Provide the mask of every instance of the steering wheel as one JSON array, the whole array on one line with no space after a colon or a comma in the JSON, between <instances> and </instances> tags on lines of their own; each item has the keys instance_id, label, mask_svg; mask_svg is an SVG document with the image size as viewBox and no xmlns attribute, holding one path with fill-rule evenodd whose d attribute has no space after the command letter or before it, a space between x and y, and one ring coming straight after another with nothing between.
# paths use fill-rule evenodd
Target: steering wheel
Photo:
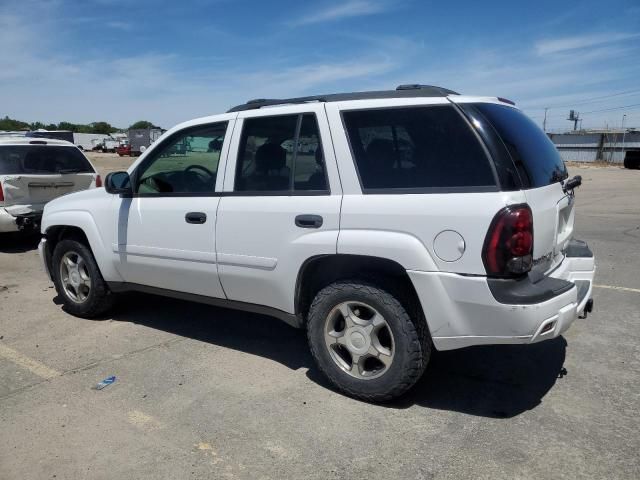
<instances>
[{"instance_id":1,"label":"steering wheel","mask_svg":"<svg viewBox=\"0 0 640 480\"><path fill-rule=\"evenodd\" d=\"M185 173L192 170L200 170L206 173L209 177L214 178L215 174L211 171L205 167L201 165L194 164L187 167L184 171Z\"/></svg>"}]
</instances>

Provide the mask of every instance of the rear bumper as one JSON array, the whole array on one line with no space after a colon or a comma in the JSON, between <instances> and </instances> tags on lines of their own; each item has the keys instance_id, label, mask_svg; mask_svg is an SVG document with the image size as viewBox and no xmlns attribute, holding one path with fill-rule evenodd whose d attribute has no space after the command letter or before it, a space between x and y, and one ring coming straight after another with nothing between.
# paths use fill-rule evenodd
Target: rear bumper
<instances>
[{"instance_id":1,"label":"rear bumper","mask_svg":"<svg viewBox=\"0 0 640 480\"><path fill-rule=\"evenodd\" d=\"M0 233L16 232L20 230L16 222L16 218L8 213L4 208L0 208Z\"/></svg>"},{"instance_id":2,"label":"rear bumper","mask_svg":"<svg viewBox=\"0 0 640 480\"><path fill-rule=\"evenodd\" d=\"M590 310L595 266L593 254L581 251L579 256L569 256L573 253L568 250L564 260L551 274L536 281L527 281L529 285L511 280L511 285L503 284L496 290L496 284L485 277L473 277L447 273L408 271L419 297L437 350L447 350L476 345L499 344L519 344L532 343L557 337L569 328L576 318Z\"/></svg>"}]
</instances>

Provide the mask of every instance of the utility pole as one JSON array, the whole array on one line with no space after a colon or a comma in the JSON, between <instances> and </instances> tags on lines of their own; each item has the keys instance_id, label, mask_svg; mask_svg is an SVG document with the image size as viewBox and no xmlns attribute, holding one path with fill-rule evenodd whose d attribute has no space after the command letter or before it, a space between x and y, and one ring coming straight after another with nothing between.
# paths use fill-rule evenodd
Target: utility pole
<instances>
[{"instance_id":1,"label":"utility pole","mask_svg":"<svg viewBox=\"0 0 640 480\"><path fill-rule=\"evenodd\" d=\"M622 144L621 154L622 160L621 160L624 164L624 150L625 136L626 132L624 128L624 123L626 116L626 114L624 114L622 118L622 131L623 129Z\"/></svg>"},{"instance_id":2,"label":"utility pole","mask_svg":"<svg viewBox=\"0 0 640 480\"><path fill-rule=\"evenodd\" d=\"M545 107L544 110L543 131L546 132L546 131L547 113L548 109L549 108Z\"/></svg>"}]
</instances>

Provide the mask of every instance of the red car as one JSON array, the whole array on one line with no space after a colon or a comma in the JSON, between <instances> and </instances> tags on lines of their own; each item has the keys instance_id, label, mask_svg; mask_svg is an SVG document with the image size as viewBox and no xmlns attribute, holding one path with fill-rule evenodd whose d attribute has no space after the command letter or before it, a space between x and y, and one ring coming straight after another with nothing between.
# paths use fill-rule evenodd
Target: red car
<instances>
[{"instance_id":1,"label":"red car","mask_svg":"<svg viewBox=\"0 0 640 480\"><path fill-rule=\"evenodd\" d=\"M119 145L116 149L116 153L120 156L132 156L131 148L131 144L122 144L124 145Z\"/></svg>"}]
</instances>

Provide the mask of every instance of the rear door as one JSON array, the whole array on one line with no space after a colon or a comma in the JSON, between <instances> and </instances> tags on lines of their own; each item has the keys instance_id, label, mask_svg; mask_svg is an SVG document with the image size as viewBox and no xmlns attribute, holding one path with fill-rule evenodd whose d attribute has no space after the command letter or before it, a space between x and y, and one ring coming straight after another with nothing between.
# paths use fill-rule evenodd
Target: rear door
<instances>
[{"instance_id":1,"label":"rear door","mask_svg":"<svg viewBox=\"0 0 640 480\"><path fill-rule=\"evenodd\" d=\"M240 113L234 130L234 137L225 176L224 193L219 207L216 240L220 278L227 297L232 300L263 305L294 314L293 301L298 271L306 259L320 254L335 254L338 234L341 190L323 104L280 107L277 115L268 109Z\"/></svg>"},{"instance_id":2,"label":"rear door","mask_svg":"<svg viewBox=\"0 0 640 480\"><path fill-rule=\"evenodd\" d=\"M22 211L26 207L32 210L41 210L46 202L65 194L90 188L95 182L96 175L94 169L84 155L74 146L44 145L5 145L0 148L0 180L4 194L4 206L11 214L27 213Z\"/></svg>"},{"instance_id":3,"label":"rear door","mask_svg":"<svg viewBox=\"0 0 640 480\"><path fill-rule=\"evenodd\" d=\"M525 202L521 191L506 192L500 191L490 160L477 136L462 114L446 98L433 98L339 102L327 104L331 126L345 126L332 130L344 193L342 207L338 253L368 255L394 259L408 270L435 271L480 275L486 271L481 258L484 239L494 215L506 205Z\"/></svg>"},{"instance_id":4,"label":"rear door","mask_svg":"<svg viewBox=\"0 0 640 480\"><path fill-rule=\"evenodd\" d=\"M534 234L534 264L544 272L555 267L563 258L562 252L573 235L574 221L574 197L564 192L562 182L568 175L566 168L556 148L547 136L530 118L514 107L490 103L481 103L474 106L490 123L497 132L508 152L517 170L527 202L531 208L533 214Z\"/></svg>"}]
</instances>

